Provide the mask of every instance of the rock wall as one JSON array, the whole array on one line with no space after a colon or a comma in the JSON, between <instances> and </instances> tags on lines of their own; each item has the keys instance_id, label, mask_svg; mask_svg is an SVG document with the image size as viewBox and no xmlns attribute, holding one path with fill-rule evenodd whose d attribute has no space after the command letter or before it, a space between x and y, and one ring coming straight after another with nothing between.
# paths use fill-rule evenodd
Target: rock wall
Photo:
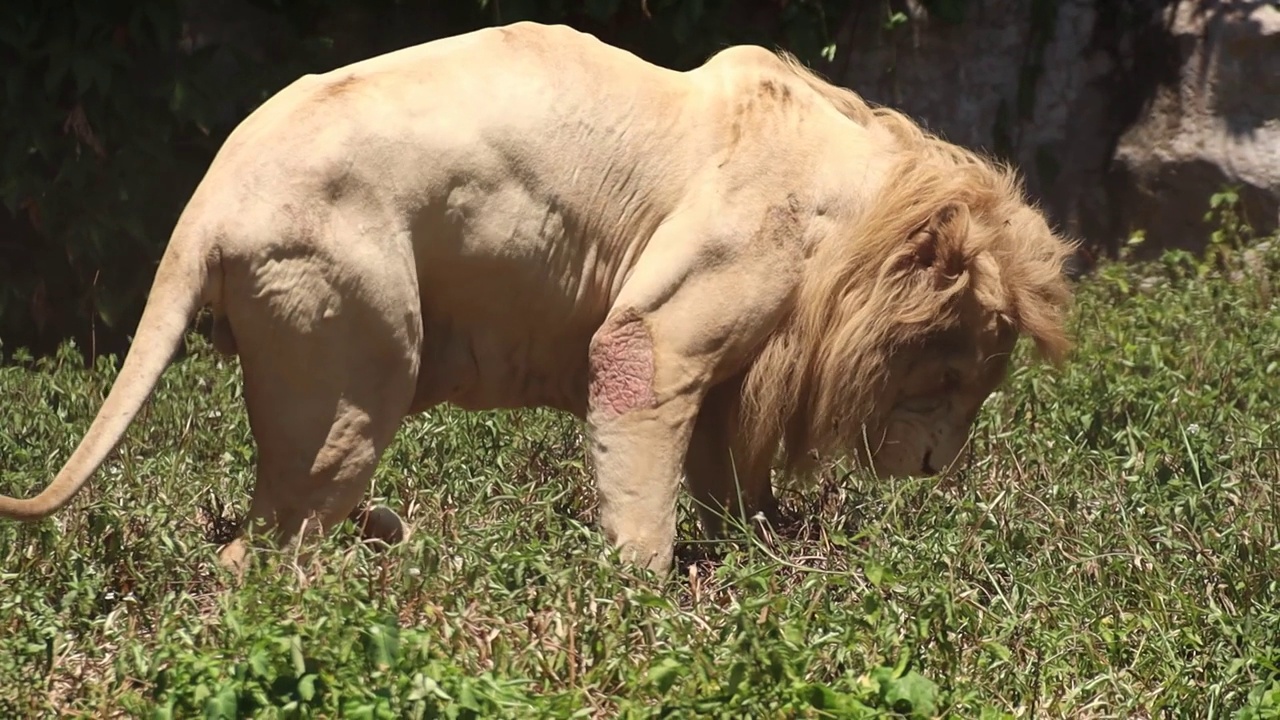
<instances>
[{"instance_id":1,"label":"rock wall","mask_svg":"<svg viewBox=\"0 0 1280 720\"><path fill-rule=\"evenodd\" d=\"M1200 243L1208 229L1202 219L1206 197L1226 184L1239 185L1241 204L1246 218L1257 227L1273 230L1280 216L1280 3L1240 2L1181 3L1165 11L1169 33L1176 42L1180 64L1176 77L1158 87L1141 116L1121 134L1113 160L1116 195L1124 220L1145 230L1161 246L1186 246Z\"/></svg>"},{"instance_id":2,"label":"rock wall","mask_svg":"<svg viewBox=\"0 0 1280 720\"><path fill-rule=\"evenodd\" d=\"M1147 249L1201 246L1209 231L1202 219L1211 195L1229 184L1239 186L1243 211L1254 227L1270 233L1280 222L1280 4L1273 0L969 0L947 4L964 12L947 23L929 12L921 2L871 3L850 12L840 26L836 41L842 52L825 70L832 78L876 101L900 108L953 141L1013 159L1025 173L1028 187L1061 227L1085 240L1092 250L1113 250L1136 229L1145 230ZM900 8L907 21L890 22L894 8Z\"/></svg>"}]
</instances>

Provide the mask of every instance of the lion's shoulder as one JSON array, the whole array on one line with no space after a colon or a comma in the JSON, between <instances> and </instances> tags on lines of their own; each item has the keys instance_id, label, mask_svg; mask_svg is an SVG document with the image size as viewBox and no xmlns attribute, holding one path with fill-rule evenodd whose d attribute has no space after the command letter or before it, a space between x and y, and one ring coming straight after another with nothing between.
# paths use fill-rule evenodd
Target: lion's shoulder
<instances>
[{"instance_id":1,"label":"lion's shoulder","mask_svg":"<svg viewBox=\"0 0 1280 720\"><path fill-rule=\"evenodd\" d=\"M788 69L785 61L779 54L759 45L744 44L730 46L720 50L708 58L698 69L745 71L767 71L784 72Z\"/></svg>"},{"instance_id":2,"label":"lion's shoulder","mask_svg":"<svg viewBox=\"0 0 1280 720\"><path fill-rule=\"evenodd\" d=\"M784 58L764 47L753 45L737 45L723 49L689 72L691 77L709 81L708 85L726 88L733 94L758 94L769 99L780 100L801 93L806 93L808 89L802 79L791 68Z\"/></svg>"},{"instance_id":3,"label":"lion's shoulder","mask_svg":"<svg viewBox=\"0 0 1280 720\"><path fill-rule=\"evenodd\" d=\"M716 95L727 103L735 127L760 125L771 127L772 119L785 116L790 118L824 116L835 122L825 126L834 130L847 129L846 119L866 126L865 117L849 112L839 91L813 73L788 54L775 52L757 45L739 45L724 48L687 74L704 88L706 95ZM818 132L812 123L805 131L808 137Z\"/></svg>"}]
</instances>

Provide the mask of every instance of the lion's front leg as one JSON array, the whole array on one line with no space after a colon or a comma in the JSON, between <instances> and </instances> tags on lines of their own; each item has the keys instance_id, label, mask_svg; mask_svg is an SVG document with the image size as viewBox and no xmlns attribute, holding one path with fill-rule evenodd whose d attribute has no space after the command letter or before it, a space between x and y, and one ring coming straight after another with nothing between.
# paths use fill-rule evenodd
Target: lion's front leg
<instances>
[{"instance_id":1,"label":"lion's front leg","mask_svg":"<svg viewBox=\"0 0 1280 720\"><path fill-rule=\"evenodd\" d=\"M682 477L682 466L702 392L699 382L673 382L684 373L670 372L683 365L698 374L678 353L659 354L653 320L628 311L607 321L592 341L590 359L591 375L588 420L599 501L599 522L607 538L618 548L623 559L662 574L670 570L676 526L676 505Z\"/></svg>"},{"instance_id":2,"label":"lion's front leg","mask_svg":"<svg viewBox=\"0 0 1280 720\"><path fill-rule=\"evenodd\" d=\"M705 203L706 214L692 206L653 235L590 345L588 422L599 495L599 518L603 530L625 558L661 573L670 569L676 525L676 505L695 422L710 388L742 373L752 351L777 324L797 277L775 230L763 231L753 215L735 226L723 213L725 198Z\"/></svg>"},{"instance_id":3,"label":"lion's front leg","mask_svg":"<svg viewBox=\"0 0 1280 720\"><path fill-rule=\"evenodd\" d=\"M741 390L741 379L719 384L709 392L702 405L693 430L685 463L685 472L689 489L694 499L704 533L709 539L720 539L726 536L726 522L745 524L758 532L762 529L751 517L760 512L771 522L776 520L777 506L770 481L771 457L749 447L742 436L738 424L738 406Z\"/></svg>"}]
</instances>

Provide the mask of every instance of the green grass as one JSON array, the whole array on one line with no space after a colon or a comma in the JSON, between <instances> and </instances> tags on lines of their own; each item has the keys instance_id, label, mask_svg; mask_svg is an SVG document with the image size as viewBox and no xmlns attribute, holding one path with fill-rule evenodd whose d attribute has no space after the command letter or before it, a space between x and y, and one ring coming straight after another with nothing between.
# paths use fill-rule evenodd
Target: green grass
<instances>
[{"instance_id":1,"label":"green grass","mask_svg":"<svg viewBox=\"0 0 1280 720\"><path fill-rule=\"evenodd\" d=\"M1257 718L1280 717L1280 490L1280 386L1280 251L1272 249L1258 263L1230 262L1222 272L1183 254L1144 264L1108 265L1081 286L1072 324L1080 346L1065 369L1023 365L982 411L969 464L941 478L883 482L835 468L814 487L781 495L790 521L769 543L698 544L690 506L682 510L679 572L663 581L617 566L592 523L593 501L577 423L549 412L477 413L441 410L408 421L377 472L374 494L403 510L416 531L407 544L379 554L357 544L349 527L327 540L311 564L264 552L238 589L213 564L216 544L246 504L254 452L239 395L238 368L195 339L192 356L172 368L125 442L72 507L40 525L0 524L0 716L313 717L882 717ZM106 362L87 372L69 347L60 356L36 362L13 353L0 373L0 491L25 495L48 482L79 440L116 371Z\"/></svg>"}]
</instances>

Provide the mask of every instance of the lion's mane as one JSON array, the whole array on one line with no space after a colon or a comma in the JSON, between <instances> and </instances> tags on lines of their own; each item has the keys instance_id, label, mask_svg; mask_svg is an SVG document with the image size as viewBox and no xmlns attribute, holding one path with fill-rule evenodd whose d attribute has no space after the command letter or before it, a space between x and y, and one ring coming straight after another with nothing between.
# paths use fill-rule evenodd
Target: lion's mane
<instances>
[{"instance_id":1,"label":"lion's mane","mask_svg":"<svg viewBox=\"0 0 1280 720\"><path fill-rule=\"evenodd\" d=\"M1018 332L1031 338L1042 356L1057 363L1070 347L1063 324L1071 292L1062 267L1075 245L1055 235L1026 199L1014 169L934 136L896 110L871 105L851 91L829 84L784 52L786 67L840 112L860 125L885 129L899 142L901 158L851 235L827 237L810 260L788 317L762 348L743 381L740 415L748 455L757 462L771 458L781 444L784 469L793 476L813 469L815 457L852 450L863 442L864 423L890 408L880 406L883 385L896 348L961 321L957 299L968 290ZM937 237L938 263L949 269L946 291L920 287L921 274L896 272L911 249L907 239L930 228L951 228Z\"/></svg>"}]
</instances>

